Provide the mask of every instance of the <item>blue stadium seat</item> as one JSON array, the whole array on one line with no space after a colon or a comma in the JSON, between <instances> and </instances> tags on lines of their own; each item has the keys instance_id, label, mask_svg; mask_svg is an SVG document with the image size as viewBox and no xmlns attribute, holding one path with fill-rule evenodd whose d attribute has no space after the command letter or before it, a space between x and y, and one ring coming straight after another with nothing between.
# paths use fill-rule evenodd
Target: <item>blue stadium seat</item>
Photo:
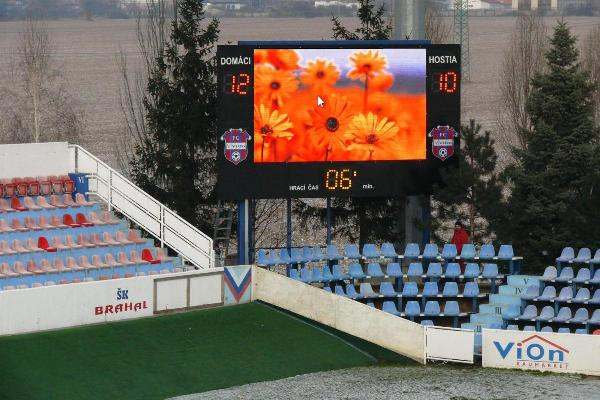
<instances>
[{"instance_id":1,"label":"blue stadium seat","mask_svg":"<svg viewBox=\"0 0 600 400\"><path fill-rule=\"evenodd\" d=\"M409 277L419 277L423 276L423 268L421 263L414 262L410 264L408 268L407 275Z\"/></svg>"},{"instance_id":2,"label":"blue stadium seat","mask_svg":"<svg viewBox=\"0 0 600 400\"><path fill-rule=\"evenodd\" d=\"M544 326L541 330L541 332L554 332L551 326Z\"/></svg>"},{"instance_id":3,"label":"blue stadium seat","mask_svg":"<svg viewBox=\"0 0 600 400\"><path fill-rule=\"evenodd\" d=\"M573 299L572 302L577 303L584 303L590 300L591 294L588 288L580 288Z\"/></svg>"},{"instance_id":4,"label":"blue stadium seat","mask_svg":"<svg viewBox=\"0 0 600 400\"><path fill-rule=\"evenodd\" d=\"M299 274L297 269L293 269L293 268L289 270L290 275L289 277L296 280L299 280L300 278Z\"/></svg>"},{"instance_id":5,"label":"blue stadium seat","mask_svg":"<svg viewBox=\"0 0 600 400\"><path fill-rule=\"evenodd\" d=\"M416 243L408 243L405 248L403 257L407 259L416 259L419 257L420 253L420 249L418 244Z\"/></svg>"},{"instance_id":6,"label":"blue stadium seat","mask_svg":"<svg viewBox=\"0 0 600 400\"><path fill-rule=\"evenodd\" d=\"M566 327L562 327L558 329L557 333L571 333L570 329Z\"/></svg>"},{"instance_id":7,"label":"blue stadium seat","mask_svg":"<svg viewBox=\"0 0 600 400\"><path fill-rule=\"evenodd\" d=\"M395 290L391 282L382 282L380 286L380 295L381 295L385 297L396 297L398 294Z\"/></svg>"},{"instance_id":8,"label":"blue stadium seat","mask_svg":"<svg viewBox=\"0 0 600 400\"><path fill-rule=\"evenodd\" d=\"M552 321L553 322L557 322L564 323L571 319L572 317L572 313L569 307L561 307L559 311L556 316Z\"/></svg>"},{"instance_id":9,"label":"blue stadium seat","mask_svg":"<svg viewBox=\"0 0 600 400\"><path fill-rule=\"evenodd\" d=\"M333 261L335 261L343 259L343 257L339 252L338 248L333 244L329 244L326 251L327 253L327 259Z\"/></svg>"},{"instance_id":10,"label":"blue stadium seat","mask_svg":"<svg viewBox=\"0 0 600 400\"><path fill-rule=\"evenodd\" d=\"M361 265L357 263L354 263L349 266L349 274L351 278L356 279L364 279L366 276L363 270Z\"/></svg>"},{"instance_id":11,"label":"blue stadium seat","mask_svg":"<svg viewBox=\"0 0 600 400\"><path fill-rule=\"evenodd\" d=\"M538 286L529 286L527 287L526 287L525 291L521 293L521 298L524 300L532 300L536 298L540 295L540 287Z\"/></svg>"},{"instance_id":12,"label":"blue stadium seat","mask_svg":"<svg viewBox=\"0 0 600 400\"><path fill-rule=\"evenodd\" d=\"M325 265L324 267L323 265L323 281L326 282L330 282L335 280L329 267L330 266Z\"/></svg>"},{"instance_id":13,"label":"blue stadium seat","mask_svg":"<svg viewBox=\"0 0 600 400\"><path fill-rule=\"evenodd\" d=\"M590 260L590 264L600 264L600 249L597 249L595 253L593 258Z\"/></svg>"},{"instance_id":14,"label":"blue stadium seat","mask_svg":"<svg viewBox=\"0 0 600 400\"><path fill-rule=\"evenodd\" d=\"M343 297L348 297L345 292L342 286L340 285L335 285L334 292L334 293Z\"/></svg>"},{"instance_id":15,"label":"blue stadium seat","mask_svg":"<svg viewBox=\"0 0 600 400\"><path fill-rule=\"evenodd\" d=\"M545 306L540 313L535 319L538 321L548 322L549 321L555 317L554 307L550 306Z\"/></svg>"},{"instance_id":16,"label":"blue stadium seat","mask_svg":"<svg viewBox=\"0 0 600 400\"><path fill-rule=\"evenodd\" d=\"M417 297L418 293L418 287L416 282L405 282L403 286L401 297Z\"/></svg>"},{"instance_id":17,"label":"blue stadium seat","mask_svg":"<svg viewBox=\"0 0 600 400\"><path fill-rule=\"evenodd\" d=\"M435 297L439 294L439 290L438 283L436 282L425 282L424 285L422 295L425 298Z\"/></svg>"},{"instance_id":18,"label":"blue stadium seat","mask_svg":"<svg viewBox=\"0 0 600 400\"><path fill-rule=\"evenodd\" d=\"M446 271L445 271L444 275L446 279L454 279L458 278L461 274L461 269L459 264L457 263L448 263L446 267Z\"/></svg>"},{"instance_id":19,"label":"blue stadium seat","mask_svg":"<svg viewBox=\"0 0 600 400\"><path fill-rule=\"evenodd\" d=\"M553 286L546 286L543 291L541 295L535 298L534 297L534 301L542 301L546 302L548 301L552 301L557 297L556 292L556 288Z\"/></svg>"},{"instance_id":20,"label":"blue stadium seat","mask_svg":"<svg viewBox=\"0 0 600 400\"><path fill-rule=\"evenodd\" d=\"M555 280L555 281L560 282L567 282L574 278L574 272L572 267L563 267L559 275Z\"/></svg>"},{"instance_id":21,"label":"blue stadium seat","mask_svg":"<svg viewBox=\"0 0 600 400\"><path fill-rule=\"evenodd\" d=\"M512 245L508 244L504 244L502 245L501 245L498 252L497 259L501 260L508 261L512 260L514 257L514 251Z\"/></svg>"},{"instance_id":22,"label":"blue stadium seat","mask_svg":"<svg viewBox=\"0 0 600 400\"><path fill-rule=\"evenodd\" d=\"M436 263L431 263L428 265L426 274L428 278L438 278L442 276L443 272L441 263L440 263L434 262Z\"/></svg>"},{"instance_id":23,"label":"blue stadium seat","mask_svg":"<svg viewBox=\"0 0 600 400\"><path fill-rule=\"evenodd\" d=\"M422 326L434 326L434 324L432 320L426 319L424 320L422 320L421 323Z\"/></svg>"},{"instance_id":24,"label":"blue stadium seat","mask_svg":"<svg viewBox=\"0 0 600 400\"><path fill-rule=\"evenodd\" d=\"M419 303L416 301L408 301L406 304L404 311L404 315L408 317L412 317L419 316L421 313L421 309Z\"/></svg>"},{"instance_id":25,"label":"blue stadium seat","mask_svg":"<svg viewBox=\"0 0 600 400\"><path fill-rule=\"evenodd\" d=\"M596 272L594 272L594 277L588 282L591 283L593 285L600 285L600 268L596 269Z\"/></svg>"},{"instance_id":26,"label":"blue stadium seat","mask_svg":"<svg viewBox=\"0 0 600 400\"><path fill-rule=\"evenodd\" d=\"M588 334L588 332L586 328L579 328L577 329L576 329L574 333L577 334Z\"/></svg>"},{"instance_id":27,"label":"blue stadium seat","mask_svg":"<svg viewBox=\"0 0 600 400\"><path fill-rule=\"evenodd\" d=\"M374 302L372 301L368 301L367 300L366 305L372 308L376 308Z\"/></svg>"},{"instance_id":28,"label":"blue stadium seat","mask_svg":"<svg viewBox=\"0 0 600 400\"><path fill-rule=\"evenodd\" d=\"M369 263L367 267L367 275L373 278L383 278L384 274L379 263Z\"/></svg>"},{"instance_id":29,"label":"blue stadium seat","mask_svg":"<svg viewBox=\"0 0 600 400\"><path fill-rule=\"evenodd\" d=\"M596 309L593 313L591 317L588 321L588 324L599 325L600 325L600 309Z\"/></svg>"},{"instance_id":30,"label":"blue stadium seat","mask_svg":"<svg viewBox=\"0 0 600 400\"><path fill-rule=\"evenodd\" d=\"M596 289L593 296L592 297L588 302L589 304L596 305L600 305L600 289Z\"/></svg>"},{"instance_id":31,"label":"blue stadium seat","mask_svg":"<svg viewBox=\"0 0 600 400\"><path fill-rule=\"evenodd\" d=\"M316 246L312 248L313 257L313 261L320 262L318 261L323 261L328 259L323 253L323 252L320 246Z\"/></svg>"},{"instance_id":32,"label":"blue stadium seat","mask_svg":"<svg viewBox=\"0 0 600 400\"><path fill-rule=\"evenodd\" d=\"M348 284L346 287L346 293L349 298L356 299L361 299L362 297L362 295L360 293L356 292L356 288L352 284Z\"/></svg>"},{"instance_id":33,"label":"blue stadium seat","mask_svg":"<svg viewBox=\"0 0 600 400\"><path fill-rule=\"evenodd\" d=\"M476 249L474 245L472 244L464 244L461 251L460 255L460 259L465 260L471 260L475 259L476 255Z\"/></svg>"},{"instance_id":34,"label":"blue stadium seat","mask_svg":"<svg viewBox=\"0 0 600 400\"><path fill-rule=\"evenodd\" d=\"M357 260L362 258L362 257L359 251L358 245L354 244L346 244L344 250L344 254L346 258L351 259Z\"/></svg>"},{"instance_id":35,"label":"blue stadium seat","mask_svg":"<svg viewBox=\"0 0 600 400\"><path fill-rule=\"evenodd\" d=\"M360 294L362 298L373 298L378 297L378 294L374 292L374 291L370 283L361 283L360 286Z\"/></svg>"},{"instance_id":36,"label":"blue stadium seat","mask_svg":"<svg viewBox=\"0 0 600 400\"><path fill-rule=\"evenodd\" d=\"M332 293L332 291L330 287L329 286L325 286L323 289L327 292Z\"/></svg>"},{"instance_id":37,"label":"blue stadium seat","mask_svg":"<svg viewBox=\"0 0 600 400\"><path fill-rule=\"evenodd\" d=\"M576 277L572 279L572 282L577 283L584 283L590 280L591 278L590 268L580 268L577 273Z\"/></svg>"},{"instance_id":38,"label":"blue stadium seat","mask_svg":"<svg viewBox=\"0 0 600 400\"><path fill-rule=\"evenodd\" d=\"M395 249L394 245L391 243L383 243L381 247L381 253L383 257L388 258L395 260L398 256Z\"/></svg>"},{"instance_id":39,"label":"blue stadium seat","mask_svg":"<svg viewBox=\"0 0 600 400\"><path fill-rule=\"evenodd\" d=\"M302 248L303 259L307 262L317 261L318 260L314 260L313 248L306 246Z\"/></svg>"},{"instance_id":40,"label":"blue stadium seat","mask_svg":"<svg viewBox=\"0 0 600 400\"><path fill-rule=\"evenodd\" d=\"M543 274L540 278L540 280L545 281L551 281L555 280L558 275L558 273L556 267L552 266L547 266L549 267L546 267Z\"/></svg>"},{"instance_id":41,"label":"blue stadium seat","mask_svg":"<svg viewBox=\"0 0 600 400\"><path fill-rule=\"evenodd\" d=\"M480 293L479 287L477 283L475 282L466 282L464 287L463 290L463 297L478 297Z\"/></svg>"},{"instance_id":42,"label":"blue stadium seat","mask_svg":"<svg viewBox=\"0 0 600 400\"><path fill-rule=\"evenodd\" d=\"M536 331L536 330L535 326L531 326L527 325L529 326L524 326L523 331Z\"/></svg>"},{"instance_id":43,"label":"blue stadium seat","mask_svg":"<svg viewBox=\"0 0 600 400\"><path fill-rule=\"evenodd\" d=\"M287 249L279 249L278 264L282 265L286 265L291 263L291 259Z\"/></svg>"},{"instance_id":44,"label":"blue stadium seat","mask_svg":"<svg viewBox=\"0 0 600 400\"><path fill-rule=\"evenodd\" d=\"M363 250L362 255L367 259L376 259L380 258L380 254L375 244L364 244L363 246Z\"/></svg>"},{"instance_id":45,"label":"blue stadium seat","mask_svg":"<svg viewBox=\"0 0 600 400\"><path fill-rule=\"evenodd\" d=\"M571 247L564 247L562 251L560 256L556 258L556 262L559 263L565 262L569 262L575 258L574 249Z\"/></svg>"},{"instance_id":46,"label":"blue stadium seat","mask_svg":"<svg viewBox=\"0 0 600 400\"><path fill-rule=\"evenodd\" d=\"M425 260L434 260L438 259L439 255L439 250L437 244L433 243L429 243L425 245L423 252L422 258Z\"/></svg>"},{"instance_id":47,"label":"blue stadium seat","mask_svg":"<svg viewBox=\"0 0 600 400\"><path fill-rule=\"evenodd\" d=\"M570 320L566 321L571 324L582 324L586 323L589 319L589 313L587 309L583 308L578 308L580 309L577 309L574 316Z\"/></svg>"},{"instance_id":48,"label":"blue stadium seat","mask_svg":"<svg viewBox=\"0 0 600 400\"><path fill-rule=\"evenodd\" d=\"M534 305L527 305L521 314L521 315L516 318L516 319L521 320L535 320L538 315L538 311L536 306Z\"/></svg>"},{"instance_id":49,"label":"blue stadium seat","mask_svg":"<svg viewBox=\"0 0 600 400\"><path fill-rule=\"evenodd\" d=\"M337 264L332 266L333 279L337 281L346 280L350 278L348 274L344 273L341 266Z\"/></svg>"},{"instance_id":50,"label":"blue stadium seat","mask_svg":"<svg viewBox=\"0 0 600 400\"><path fill-rule=\"evenodd\" d=\"M268 265L269 261L267 250L263 249L259 249L257 253L257 265L263 267Z\"/></svg>"},{"instance_id":51,"label":"blue stadium seat","mask_svg":"<svg viewBox=\"0 0 600 400\"><path fill-rule=\"evenodd\" d=\"M554 300L556 302L567 302L572 300L573 298L573 289L571 286L567 286L562 288L559 294Z\"/></svg>"},{"instance_id":52,"label":"blue stadium seat","mask_svg":"<svg viewBox=\"0 0 600 400\"><path fill-rule=\"evenodd\" d=\"M445 297L457 297L459 293L458 284L455 282L445 282L443 289L442 296Z\"/></svg>"},{"instance_id":53,"label":"blue stadium seat","mask_svg":"<svg viewBox=\"0 0 600 400\"><path fill-rule=\"evenodd\" d=\"M425 305L424 311L424 315L427 316L438 316L440 313L441 315L440 306L438 302L439 301L427 301Z\"/></svg>"},{"instance_id":54,"label":"blue stadium seat","mask_svg":"<svg viewBox=\"0 0 600 400\"><path fill-rule=\"evenodd\" d=\"M591 250L588 248L580 248L577 255L572 261L572 263L579 263L577 264L585 263L589 262L592 257L591 256Z\"/></svg>"},{"instance_id":55,"label":"blue stadium seat","mask_svg":"<svg viewBox=\"0 0 600 400\"><path fill-rule=\"evenodd\" d=\"M501 277L499 275L498 268L497 264L486 264L488 263L484 264L483 265L482 277L488 279L493 279Z\"/></svg>"},{"instance_id":56,"label":"blue stadium seat","mask_svg":"<svg viewBox=\"0 0 600 400\"><path fill-rule=\"evenodd\" d=\"M317 266L314 266L312 270L311 282L316 283L320 283L324 281L323 275L323 271L321 267Z\"/></svg>"},{"instance_id":57,"label":"blue stadium seat","mask_svg":"<svg viewBox=\"0 0 600 400\"><path fill-rule=\"evenodd\" d=\"M300 280L303 282L308 283L311 281L312 277L311 271L307 268L309 267L302 267L300 271Z\"/></svg>"},{"instance_id":58,"label":"blue stadium seat","mask_svg":"<svg viewBox=\"0 0 600 400\"><path fill-rule=\"evenodd\" d=\"M510 324L512 325L507 325L506 330L513 330L517 331L519 330L518 325Z\"/></svg>"},{"instance_id":59,"label":"blue stadium seat","mask_svg":"<svg viewBox=\"0 0 600 400\"><path fill-rule=\"evenodd\" d=\"M446 316L457 316L461 315L459 305L457 301L446 301L443 314Z\"/></svg>"},{"instance_id":60,"label":"blue stadium seat","mask_svg":"<svg viewBox=\"0 0 600 400\"><path fill-rule=\"evenodd\" d=\"M455 245L453 244L444 244L442 251L441 257L445 260L454 260L457 256L457 250Z\"/></svg>"},{"instance_id":61,"label":"blue stadium seat","mask_svg":"<svg viewBox=\"0 0 600 400\"><path fill-rule=\"evenodd\" d=\"M291 258L291 262L294 264L302 264L306 262L306 261L304 257L302 249L298 248L291 248L291 252L290 256Z\"/></svg>"},{"instance_id":62,"label":"blue stadium seat","mask_svg":"<svg viewBox=\"0 0 600 400\"><path fill-rule=\"evenodd\" d=\"M467 263L465 269L463 276L466 279L474 279L479 277L480 273L479 265L476 263Z\"/></svg>"},{"instance_id":63,"label":"blue stadium seat","mask_svg":"<svg viewBox=\"0 0 600 400\"><path fill-rule=\"evenodd\" d=\"M382 311L398 316L402 314L398 311L398 310L394 301L385 301L383 302Z\"/></svg>"},{"instance_id":64,"label":"blue stadium seat","mask_svg":"<svg viewBox=\"0 0 600 400\"><path fill-rule=\"evenodd\" d=\"M392 277L402 277L403 275L401 268L399 264L400 263L388 263L386 269L386 275Z\"/></svg>"},{"instance_id":65,"label":"blue stadium seat","mask_svg":"<svg viewBox=\"0 0 600 400\"><path fill-rule=\"evenodd\" d=\"M483 261L488 260L492 260L496 256L495 251L493 244L483 244L481 247L479 254L479 259Z\"/></svg>"}]
</instances>

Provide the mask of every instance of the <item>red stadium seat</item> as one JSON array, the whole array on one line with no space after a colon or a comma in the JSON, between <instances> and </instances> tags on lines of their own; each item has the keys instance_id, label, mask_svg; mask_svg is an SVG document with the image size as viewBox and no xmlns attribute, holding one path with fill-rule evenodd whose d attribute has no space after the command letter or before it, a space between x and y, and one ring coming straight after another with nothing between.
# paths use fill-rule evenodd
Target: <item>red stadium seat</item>
<instances>
[{"instance_id":1,"label":"red stadium seat","mask_svg":"<svg viewBox=\"0 0 600 400\"><path fill-rule=\"evenodd\" d=\"M157 259L155 259L150 250L151 249L143 249L142 252L142 257L141 255L142 260L149 262L151 264L157 264L161 263L161 260Z\"/></svg>"},{"instance_id":2,"label":"red stadium seat","mask_svg":"<svg viewBox=\"0 0 600 400\"><path fill-rule=\"evenodd\" d=\"M2 181L4 188L4 197L8 198L12 197L16 195L16 184L12 183L9 179L3 179Z\"/></svg>"},{"instance_id":3,"label":"red stadium seat","mask_svg":"<svg viewBox=\"0 0 600 400\"><path fill-rule=\"evenodd\" d=\"M63 217L63 224L64 224L70 227L75 228L80 227L81 225L75 222L73 219L72 215L68 214L65 214Z\"/></svg>"},{"instance_id":4,"label":"red stadium seat","mask_svg":"<svg viewBox=\"0 0 600 400\"><path fill-rule=\"evenodd\" d=\"M12 197L11 202L11 208L18 211L25 211L28 209L21 204L20 200L16 197Z\"/></svg>"},{"instance_id":5,"label":"red stadium seat","mask_svg":"<svg viewBox=\"0 0 600 400\"><path fill-rule=\"evenodd\" d=\"M64 192L68 194L74 193L75 185L74 183L68 175L64 175L59 178L62 180L63 184Z\"/></svg>"},{"instance_id":6,"label":"red stadium seat","mask_svg":"<svg viewBox=\"0 0 600 400\"><path fill-rule=\"evenodd\" d=\"M94 224L88 221L84 214L80 213L77 213L76 216L76 220L77 224L86 227L94 226Z\"/></svg>"},{"instance_id":7,"label":"red stadium seat","mask_svg":"<svg viewBox=\"0 0 600 400\"><path fill-rule=\"evenodd\" d=\"M50 176L49 179L51 183L53 193L59 195L64 193L63 182L59 177L55 176Z\"/></svg>"},{"instance_id":8,"label":"red stadium seat","mask_svg":"<svg viewBox=\"0 0 600 400\"><path fill-rule=\"evenodd\" d=\"M36 179L32 177L31 177L26 178L26 179L28 186L28 194L31 196L38 196L40 193L40 184Z\"/></svg>"},{"instance_id":9,"label":"red stadium seat","mask_svg":"<svg viewBox=\"0 0 600 400\"><path fill-rule=\"evenodd\" d=\"M48 242L48 241L45 236L40 236L38 239L38 247L47 252L55 252L58 250L54 247L51 247Z\"/></svg>"},{"instance_id":10,"label":"red stadium seat","mask_svg":"<svg viewBox=\"0 0 600 400\"><path fill-rule=\"evenodd\" d=\"M1 199L4 195L4 184L0 182L0 197Z\"/></svg>"},{"instance_id":11,"label":"red stadium seat","mask_svg":"<svg viewBox=\"0 0 600 400\"><path fill-rule=\"evenodd\" d=\"M44 196L48 196L52 194L52 185L50 181L50 180L45 177L37 176L37 180L39 184L40 195Z\"/></svg>"},{"instance_id":12,"label":"red stadium seat","mask_svg":"<svg viewBox=\"0 0 600 400\"><path fill-rule=\"evenodd\" d=\"M18 196L26 196L28 193L28 189L29 187L28 182L21 178L13 178L13 182L16 186L16 192Z\"/></svg>"},{"instance_id":13,"label":"red stadium seat","mask_svg":"<svg viewBox=\"0 0 600 400\"><path fill-rule=\"evenodd\" d=\"M596 329L593 333L593 335L600 335L600 329Z\"/></svg>"}]
</instances>

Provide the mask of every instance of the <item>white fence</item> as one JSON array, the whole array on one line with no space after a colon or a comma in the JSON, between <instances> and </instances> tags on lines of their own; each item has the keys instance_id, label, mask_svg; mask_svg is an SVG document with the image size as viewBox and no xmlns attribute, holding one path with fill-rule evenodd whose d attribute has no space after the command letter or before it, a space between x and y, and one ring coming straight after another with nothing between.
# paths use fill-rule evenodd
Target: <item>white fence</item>
<instances>
[{"instance_id":1,"label":"white fence","mask_svg":"<svg viewBox=\"0 0 600 400\"><path fill-rule=\"evenodd\" d=\"M72 169L77 172L89 174L90 192L97 195L108 203L110 209L114 208L143 228L160 241L180 254L183 258L199 268L212 268L214 264L213 244L211 238L180 217L174 212L163 205L157 200L139 188L122 175L81 147L76 145L69 145L69 151L73 163Z\"/></svg>"}]
</instances>

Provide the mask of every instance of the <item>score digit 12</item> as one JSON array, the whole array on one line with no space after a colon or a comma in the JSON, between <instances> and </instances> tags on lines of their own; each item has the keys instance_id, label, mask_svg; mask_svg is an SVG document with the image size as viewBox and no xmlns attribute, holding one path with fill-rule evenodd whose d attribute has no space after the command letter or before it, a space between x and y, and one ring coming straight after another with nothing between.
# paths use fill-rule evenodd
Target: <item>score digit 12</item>
<instances>
[{"instance_id":1,"label":"score digit 12","mask_svg":"<svg viewBox=\"0 0 600 400\"><path fill-rule=\"evenodd\" d=\"M458 72L452 71L446 71L448 72L437 73L433 75L434 80L433 84L433 88L435 92L442 94L454 94L458 92L459 82L459 76Z\"/></svg>"},{"instance_id":2,"label":"score digit 12","mask_svg":"<svg viewBox=\"0 0 600 400\"><path fill-rule=\"evenodd\" d=\"M243 73L231 74L225 74L224 90L225 94L244 96L249 93L249 87L251 82L251 78L249 73Z\"/></svg>"}]
</instances>

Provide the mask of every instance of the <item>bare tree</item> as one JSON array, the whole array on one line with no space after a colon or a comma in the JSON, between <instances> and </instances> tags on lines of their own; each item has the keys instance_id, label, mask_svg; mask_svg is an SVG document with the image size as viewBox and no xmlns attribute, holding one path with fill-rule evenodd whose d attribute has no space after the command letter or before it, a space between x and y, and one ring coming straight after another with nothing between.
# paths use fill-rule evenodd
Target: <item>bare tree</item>
<instances>
[{"instance_id":1,"label":"bare tree","mask_svg":"<svg viewBox=\"0 0 600 400\"><path fill-rule=\"evenodd\" d=\"M528 136L531 131L531 122L526 111L526 103L531 90L531 81L535 74L542 72L545 68L545 60L544 56L547 45L547 29L541 16L535 13L519 15L507 49L505 53L500 75L501 105L499 112L500 142L507 150L512 147L525 148ZM512 154L509 150L505 154Z\"/></svg>"},{"instance_id":2,"label":"bare tree","mask_svg":"<svg viewBox=\"0 0 600 400\"><path fill-rule=\"evenodd\" d=\"M449 43L452 32L452 26L447 19L444 18L441 14L438 7L433 4L428 4L425 16L425 31L426 39L430 40L434 44L440 44Z\"/></svg>"},{"instance_id":3,"label":"bare tree","mask_svg":"<svg viewBox=\"0 0 600 400\"><path fill-rule=\"evenodd\" d=\"M14 52L15 57L12 61L12 67L2 81L5 85L0 92L0 115L4 117L0 123L0 140L7 142L36 142L54 140L66 140L74 142L78 140L83 129L83 117L73 97L69 94L65 80L53 59L52 40L45 24L36 18L30 17L24 23L23 29L19 34L18 45Z\"/></svg>"},{"instance_id":4,"label":"bare tree","mask_svg":"<svg viewBox=\"0 0 600 400\"><path fill-rule=\"evenodd\" d=\"M598 45L600 42L600 24L591 30L583 41L582 52L582 67L587 70L590 75L591 80L596 84L594 99L596 107L596 123L600 126L600 46Z\"/></svg>"}]
</instances>

